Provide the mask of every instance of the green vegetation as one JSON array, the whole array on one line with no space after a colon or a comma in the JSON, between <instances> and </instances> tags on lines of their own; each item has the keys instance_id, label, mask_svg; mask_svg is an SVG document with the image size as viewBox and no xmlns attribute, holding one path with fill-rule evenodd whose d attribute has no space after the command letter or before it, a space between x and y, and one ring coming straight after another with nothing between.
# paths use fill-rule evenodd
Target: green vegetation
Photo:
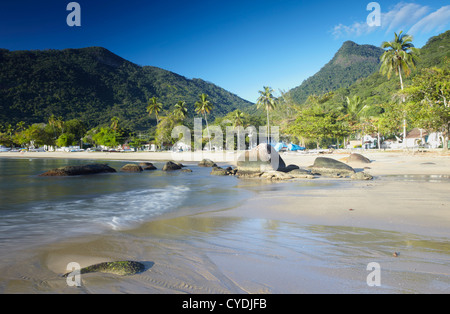
<instances>
[{"instance_id":1,"label":"green vegetation","mask_svg":"<svg viewBox=\"0 0 450 314\"><path fill-rule=\"evenodd\" d=\"M255 106L211 84L197 79L189 80L170 72L155 68L137 66L101 48L37 52L11 52L0 49L0 64L6 68L0 74L0 144L10 147L59 146L84 145L116 147L122 143L137 147L150 142L162 147L175 142L171 132L175 126L183 124L192 129L192 116L201 115L206 121L204 144L211 139L208 119L225 134L228 125L238 132L248 126L266 126L269 132L270 124L280 126L282 139L309 147L339 145L351 139L360 139L366 134L376 134L379 148L381 139L398 137L415 127L441 133L445 144L448 140L450 117L450 30L433 38L420 50L414 48L411 37L401 32L394 35L394 41L382 43L383 49L346 42L331 61L309 82L324 80L329 83L325 89L318 85L311 89L302 88L304 95L299 98L298 90L280 91L281 97L275 98L273 89L265 86ZM366 72L367 66L373 63L374 57L377 61L377 65ZM356 79L350 75L351 71L360 71L360 76ZM336 75L323 76L332 68ZM340 78L342 85L334 85L335 78ZM394 72L400 79L390 79ZM30 68L21 67L26 63Z\"/></svg>"},{"instance_id":2,"label":"green vegetation","mask_svg":"<svg viewBox=\"0 0 450 314\"><path fill-rule=\"evenodd\" d=\"M39 51L10 51L0 48L0 125L8 124L15 125L21 121L28 125L45 122L52 115L59 117L63 120L79 119L89 128L109 124L112 117L118 117L123 127L138 132L154 130L156 117L150 118L145 114L148 100L155 96L160 104L164 104L164 109L171 112L178 101L185 101L188 106L193 106L201 93L208 94L211 102L216 106L211 118L223 116L229 112L238 109L250 113L255 112L253 104L211 83L198 79L190 79L156 67L140 66L127 61L100 46L80 49L51 50ZM195 112L190 112L192 118Z\"/></svg>"}]
</instances>

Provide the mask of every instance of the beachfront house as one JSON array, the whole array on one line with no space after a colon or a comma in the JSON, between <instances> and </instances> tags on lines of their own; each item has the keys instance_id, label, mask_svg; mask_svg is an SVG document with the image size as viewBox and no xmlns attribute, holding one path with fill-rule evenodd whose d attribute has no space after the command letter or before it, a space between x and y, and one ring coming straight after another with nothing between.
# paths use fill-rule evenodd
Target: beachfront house
<instances>
[{"instance_id":1,"label":"beachfront house","mask_svg":"<svg viewBox=\"0 0 450 314\"><path fill-rule=\"evenodd\" d=\"M430 134L427 130L418 128L414 128L409 132L407 133L406 140L406 148L416 148L420 147L431 148L437 148L441 145L440 134L435 132Z\"/></svg>"}]
</instances>

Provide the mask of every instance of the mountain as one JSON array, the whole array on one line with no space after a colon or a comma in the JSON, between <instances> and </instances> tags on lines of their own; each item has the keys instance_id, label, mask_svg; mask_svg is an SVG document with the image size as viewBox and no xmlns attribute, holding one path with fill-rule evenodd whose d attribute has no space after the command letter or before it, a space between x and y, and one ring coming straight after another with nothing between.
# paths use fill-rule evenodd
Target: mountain
<instances>
[{"instance_id":1,"label":"mountain","mask_svg":"<svg viewBox=\"0 0 450 314\"><path fill-rule=\"evenodd\" d=\"M351 41L346 41L334 56L331 61L326 64L319 72L307 79L299 86L290 90L289 93L293 100L298 103L304 103L309 95L315 94L318 95L341 88L348 87L362 78L364 78L375 72L379 69L379 59L385 50L371 45L359 45Z\"/></svg>"},{"instance_id":2,"label":"mountain","mask_svg":"<svg viewBox=\"0 0 450 314\"><path fill-rule=\"evenodd\" d=\"M14 124L22 120L28 124L44 122L53 114L66 120L76 118L80 119L91 127L104 123L108 123L113 116L120 117L121 125L137 130L144 130L155 125L154 118L149 118L146 109L148 99L154 96L164 105L163 109L171 110L178 101L183 100L188 104L191 116L194 116L194 104L201 93L207 93L214 106L212 116L222 116L236 109L252 112L253 104L209 82L199 79L190 79L169 71L150 66L140 66L128 61L101 47L90 47L79 49L32 51L11 51L0 48L0 123L8 122Z\"/></svg>"}]
</instances>

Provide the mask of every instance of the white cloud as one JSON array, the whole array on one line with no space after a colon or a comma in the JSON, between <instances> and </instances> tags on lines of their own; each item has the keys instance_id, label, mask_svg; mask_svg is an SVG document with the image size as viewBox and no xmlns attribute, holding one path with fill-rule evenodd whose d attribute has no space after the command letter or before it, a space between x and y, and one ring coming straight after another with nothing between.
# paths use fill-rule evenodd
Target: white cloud
<instances>
[{"instance_id":1,"label":"white cloud","mask_svg":"<svg viewBox=\"0 0 450 314\"><path fill-rule=\"evenodd\" d=\"M401 2L392 7L386 12L381 6L381 26L370 26L365 22L355 22L350 26L342 24L337 25L333 28L332 33L335 38L346 37L357 37L369 34L376 31L383 30L387 33L403 31L410 29L407 33L412 35L418 32L430 32L434 30L443 31L450 22L450 6L445 6L433 12L430 7L413 3L405 3ZM371 11L367 11L368 16Z\"/></svg>"},{"instance_id":2,"label":"white cloud","mask_svg":"<svg viewBox=\"0 0 450 314\"><path fill-rule=\"evenodd\" d=\"M445 30L450 23L450 5L443 7L421 19L421 20L414 24L408 32L410 34L417 34L421 32L425 33L430 32L434 30L441 31Z\"/></svg>"}]
</instances>

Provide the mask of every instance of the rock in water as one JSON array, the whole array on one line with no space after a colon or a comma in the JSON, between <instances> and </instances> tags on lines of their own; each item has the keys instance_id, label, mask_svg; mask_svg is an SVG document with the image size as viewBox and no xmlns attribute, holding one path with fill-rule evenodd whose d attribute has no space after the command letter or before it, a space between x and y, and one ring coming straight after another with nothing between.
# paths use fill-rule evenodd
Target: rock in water
<instances>
[{"instance_id":1,"label":"rock in water","mask_svg":"<svg viewBox=\"0 0 450 314\"><path fill-rule=\"evenodd\" d=\"M325 157L317 157L311 169L311 174L318 174L326 176L341 177L345 177L353 175L356 171L351 167L344 163L334 159Z\"/></svg>"},{"instance_id":2,"label":"rock in water","mask_svg":"<svg viewBox=\"0 0 450 314\"><path fill-rule=\"evenodd\" d=\"M244 152L238 159L237 164L238 172L243 173L253 172L254 173L260 173L272 171L280 171L286 167L285 163L281 157L275 149L271 145L267 144L261 144L249 151Z\"/></svg>"},{"instance_id":3,"label":"rock in water","mask_svg":"<svg viewBox=\"0 0 450 314\"><path fill-rule=\"evenodd\" d=\"M204 159L198 163L198 166L203 167L216 167L217 165L212 160L208 159Z\"/></svg>"},{"instance_id":4,"label":"rock in water","mask_svg":"<svg viewBox=\"0 0 450 314\"><path fill-rule=\"evenodd\" d=\"M132 275L142 272L145 270L144 264L134 261L121 261L117 262L106 262L89 266L81 269L79 274L84 274L96 272L107 273L123 276ZM72 273L68 273L63 275L63 277L67 277Z\"/></svg>"},{"instance_id":5,"label":"rock in water","mask_svg":"<svg viewBox=\"0 0 450 314\"><path fill-rule=\"evenodd\" d=\"M347 162L350 163L362 163L367 164L372 162L369 159L362 155L357 153L352 153L348 158Z\"/></svg>"},{"instance_id":6,"label":"rock in water","mask_svg":"<svg viewBox=\"0 0 450 314\"><path fill-rule=\"evenodd\" d=\"M178 164L171 161L167 162L164 166L162 170L165 171L173 171L182 169L182 167Z\"/></svg>"},{"instance_id":7,"label":"rock in water","mask_svg":"<svg viewBox=\"0 0 450 314\"><path fill-rule=\"evenodd\" d=\"M142 167L136 164L127 164L121 168L121 171L126 172L141 172L143 171Z\"/></svg>"},{"instance_id":8,"label":"rock in water","mask_svg":"<svg viewBox=\"0 0 450 314\"><path fill-rule=\"evenodd\" d=\"M70 176L85 175L89 175L103 173L114 173L117 171L106 164L87 164L89 165L71 166L67 166L54 169L46 172L38 176Z\"/></svg>"}]
</instances>

